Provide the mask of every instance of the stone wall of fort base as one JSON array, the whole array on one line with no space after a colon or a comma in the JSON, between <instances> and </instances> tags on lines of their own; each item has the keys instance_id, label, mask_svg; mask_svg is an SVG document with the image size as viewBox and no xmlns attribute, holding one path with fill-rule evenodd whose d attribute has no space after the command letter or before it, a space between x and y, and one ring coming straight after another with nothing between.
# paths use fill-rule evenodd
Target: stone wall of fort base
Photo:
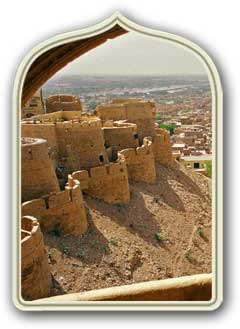
<instances>
[{"instance_id":1,"label":"stone wall of fort base","mask_svg":"<svg viewBox=\"0 0 240 329\"><path fill-rule=\"evenodd\" d=\"M47 256L44 249L43 237L38 221L33 217L29 216L25 216L22 218L21 233L21 288L22 298L25 300L32 300L45 297L49 295L51 283L51 278L50 269L48 263Z\"/></svg>"},{"instance_id":2,"label":"stone wall of fort base","mask_svg":"<svg viewBox=\"0 0 240 329\"><path fill-rule=\"evenodd\" d=\"M129 184L128 179L127 167L125 162L121 162L117 163L113 163L104 166L91 168L89 172L84 170L72 173L72 178L79 180L83 191L91 196L101 199L108 203L113 204L128 204L130 200Z\"/></svg>"},{"instance_id":3,"label":"stone wall of fort base","mask_svg":"<svg viewBox=\"0 0 240 329\"><path fill-rule=\"evenodd\" d=\"M104 144L103 134L101 126L101 122L98 118L98 120L77 122L56 122L56 131L58 140L59 150L59 158L65 158L66 162L65 166L68 168L71 173L80 169L88 169L104 164L108 164L108 158L107 153L105 149Z\"/></svg>"},{"instance_id":4,"label":"stone wall of fort base","mask_svg":"<svg viewBox=\"0 0 240 329\"><path fill-rule=\"evenodd\" d=\"M165 129L157 128L156 130L156 134L153 139L153 150L155 161L163 165L168 166L173 166L172 148L171 145L170 137L169 133Z\"/></svg>"},{"instance_id":5,"label":"stone wall of fort base","mask_svg":"<svg viewBox=\"0 0 240 329\"><path fill-rule=\"evenodd\" d=\"M150 138L144 138L143 145L140 147L135 148L137 149L131 148L125 149L119 152L118 153L118 158L121 160L126 162L129 179L134 181L150 183L154 183L156 179L156 174L154 157L152 147L152 143Z\"/></svg>"},{"instance_id":6,"label":"stone wall of fort base","mask_svg":"<svg viewBox=\"0 0 240 329\"><path fill-rule=\"evenodd\" d=\"M22 143L21 154L21 175L22 181L21 185L22 191L22 201L31 200L39 197L46 194L60 190L56 175L49 157L48 152L47 141L39 139L37 141L36 139L31 143Z\"/></svg>"},{"instance_id":7,"label":"stone wall of fort base","mask_svg":"<svg viewBox=\"0 0 240 329\"><path fill-rule=\"evenodd\" d=\"M79 182L73 179L69 175L69 180L64 191L49 194L49 195L33 200L26 202L22 204L22 215L31 215L38 218L42 232L48 232L57 229L65 235L80 236L86 232L87 228L87 222L86 215L82 193Z\"/></svg>"}]
</instances>

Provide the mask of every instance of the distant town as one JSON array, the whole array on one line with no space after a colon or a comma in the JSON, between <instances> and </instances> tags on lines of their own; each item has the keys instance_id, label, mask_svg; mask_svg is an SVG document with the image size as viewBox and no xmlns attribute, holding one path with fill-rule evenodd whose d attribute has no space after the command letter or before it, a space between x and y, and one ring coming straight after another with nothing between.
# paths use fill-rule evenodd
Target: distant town
<instances>
[{"instance_id":1,"label":"distant town","mask_svg":"<svg viewBox=\"0 0 240 329\"><path fill-rule=\"evenodd\" d=\"M183 161L186 167L211 176L212 131L211 112L211 92L209 82L207 76L102 76L79 76L78 75L56 77L48 81L43 87L42 92L44 101L51 95L64 94L77 96L80 100L84 111L88 113L94 113L97 107L104 103L108 103L117 98L141 98L147 100L153 100L155 103L155 111L154 115L155 121L159 128L163 128L168 130L171 136L172 149L174 158Z\"/></svg>"}]
</instances>

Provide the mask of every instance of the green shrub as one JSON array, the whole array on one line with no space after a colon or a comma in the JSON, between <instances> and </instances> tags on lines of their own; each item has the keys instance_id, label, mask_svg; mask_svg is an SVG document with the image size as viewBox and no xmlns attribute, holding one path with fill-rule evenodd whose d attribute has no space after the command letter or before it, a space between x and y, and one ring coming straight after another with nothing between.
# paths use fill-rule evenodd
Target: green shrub
<instances>
[{"instance_id":1,"label":"green shrub","mask_svg":"<svg viewBox=\"0 0 240 329\"><path fill-rule=\"evenodd\" d=\"M163 241L162 240L162 238L160 232L156 232L155 235L155 239L159 242Z\"/></svg>"},{"instance_id":2,"label":"green shrub","mask_svg":"<svg viewBox=\"0 0 240 329\"><path fill-rule=\"evenodd\" d=\"M204 228L203 227L199 227L201 228L198 228L198 233L201 238L205 238Z\"/></svg>"},{"instance_id":3,"label":"green shrub","mask_svg":"<svg viewBox=\"0 0 240 329\"><path fill-rule=\"evenodd\" d=\"M208 177L212 177L212 162L213 161L209 160L205 162L206 167L207 171L207 173Z\"/></svg>"},{"instance_id":4,"label":"green shrub","mask_svg":"<svg viewBox=\"0 0 240 329\"><path fill-rule=\"evenodd\" d=\"M190 262L194 261L193 260L193 257L191 252L189 249L189 251L185 253L185 258Z\"/></svg>"},{"instance_id":5,"label":"green shrub","mask_svg":"<svg viewBox=\"0 0 240 329\"><path fill-rule=\"evenodd\" d=\"M115 246L118 246L118 243L116 239L112 238L110 241L111 244Z\"/></svg>"},{"instance_id":6,"label":"green shrub","mask_svg":"<svg viewBox=\"0 0 240 329\"><path fill-rule=\"evenodd\" d=\"M160 114L156 114L154 118L155 121L163 119L162 118Z\"/></svg>"},{"instance_id":7,"label":"green shrub","mask_svg":"<svg viewBox=\"0 0 240 329\"><path fill-rule=\"evenodd\" d=\"M65 254L69 254L70 250L70 248L66 246L64 246L63 249L63 253Z\"/></svg>"},{"instance_id":8,"label":"green shrub","mask_svg":"<svg viewBox=\"0 0 240 329\"><path fill-rule=\"evenodd\" d=\"M159 124L158 127L169 131L169 132L171 136L174 132L175 127L176 129L176 125L172 124L166 125L168 124Z\"/></svg>"}]
</instances>

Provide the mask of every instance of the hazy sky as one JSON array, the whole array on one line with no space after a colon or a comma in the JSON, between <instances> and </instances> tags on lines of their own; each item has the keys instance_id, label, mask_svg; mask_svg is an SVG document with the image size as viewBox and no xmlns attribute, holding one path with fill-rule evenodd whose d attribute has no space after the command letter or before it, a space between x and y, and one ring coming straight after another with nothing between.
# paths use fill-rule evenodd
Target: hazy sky
<instances>
[{"instance_id":1,"label":"hazy sky","mask_svg":"<svg viewBox=\"0 0 240 329\"><path fill-rule=\"evenodd\" d=\"M129 33L111 40L93 49L74 61L70 63L63 69L57 75L75 74L92 75L103 75L108 74L112 75L133 74L156 75L179 74L205 74L206 72L203 65L195 55L182 47L166 41L157 38L144 36L130 31Z\"/></svg>"}]
</instances>

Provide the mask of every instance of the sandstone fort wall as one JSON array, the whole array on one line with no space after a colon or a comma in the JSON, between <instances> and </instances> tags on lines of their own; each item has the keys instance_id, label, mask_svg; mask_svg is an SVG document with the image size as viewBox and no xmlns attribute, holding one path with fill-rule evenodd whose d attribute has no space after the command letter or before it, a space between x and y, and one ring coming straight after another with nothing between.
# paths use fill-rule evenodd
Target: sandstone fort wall
<instances>
[{"instance_id":1,"label":"sandstone fort wall","mask_svg":"<svg viewBox=\"0 0 240 329\"><path fill-rule=\"evenodd\" d=\"M44 249L43 237L38 221L34 217L28 216L22 217L21 234L21 290L23 299L28 300L32 300L45 297L49 295L51 283L51 276L50 269L48 263L47 256Z\"/></svg>"},{"instance_id":2,"label":"sandstone fort wall","mask_svg":"<svg viewBox=\"0 0 240 329\"><path fill-rule=\"evenodd\" d=\"M65 110L63 111L82 111L82 108L81 103L78 97L77 96L67 95L55 95L48 97L46 100L46 112L49 113Z\"/></svg>"},{"instance_id":3,"label":"sandstone fort wall","mask_svg":"<svg viewBox=\"0 0 240 329\"><path fill-rule=\"evenodd\" d=\"M72 177L80 181L81 187L84 192L92 196L103 200L108 203L113 204L128 204L130 200L129 184L126 164L123 160L122 162L114 163L98 167L91 168L89 171L83 170L72 173Z\"/></svg>"},{"instance_id":4,"label":"sandstone fort wall","mask_svg":"<svg viewBox=\"0 0 240 329\"><path fill-rule=\"evenodd\" d=\"M52 160L52 161L55 168L57 164L58 154L58 143L55 126L54 124L48 123L44 124L40 123L36 124L30 123L22 123L21 126L21 131L22 137L28 137L44 139L48 142L47 143L49 155Z\"/></svg>"},{"instance_id":5,"label":"sandstone fort wall","mask_svg":"<svg viewBox=\"0 0 240 329\"><path fill-rule=\"evenodd\" d=\"M118 151L131 147L131 148L135 148L140 145L139 144L137 130L137 128L135 124L128 123L114 122L112 126L104 127L103 126L103 131L105 143L106 148L112 147L112 160L116 160Z\"/></svg>"},{"instance_id":6,"label":"sandstone fort wall","mask_svg":"<svg viewBox=\"0 0 240 329\"><path fill-rule=\"evenodd\" d=\"M159 162L160 164L168 166L172 166L173 164L172 150L170 138L170 135L167 130L159 128L156 128L156 134L154 138L153 139L153 151L155 159L155 161Z\"/></svg>"},{"instance_id":7,"label":"sandstone fort wall","mask_svg":"<svg viewBox=\"0 0 240 329\"><path fill-rule=\"evenodd\" d=\"M56 122L56 131L58 140L59 150L59 158L66 158L66 167L68 167L71 172L81 169L89 169L96 166L106 164L108 163L108 158L107 153L104 146L104 142L101 122L98 118L98 120L75 122Z\"/></svg>"},{"instance_id":8,"label":"sandstone fort wall","mask_svg":"<svg viewBox=\"0 0 240 329\"><path fill-rule=\"evenodd\" d=\"M40 198L29 201L22 204L22 215L30 215L36 217L39 221L42 232L48 232L58 228L64 235L80 236L86 232L87 228L87 222L86 215L82 193L79 181L75 180L69 174L68 183L63 191L49 194Z\"/></svg>"},{"instance_id":9,"label":"sandstone fort wall","mask_svg":"<svg viewBox=\"0 0 240 329\"><path fill-rule=\"evenodd\" d=\"M49 147L49 154L53 162L55 169L59 161L71 172L81 169L88 169L99 165L108 163L108 156L104 145L104 141L102 129L102 124L100 119L90 119L92 120L76 121L57 121L54 123L22 123L22 136L38 137L46 139Z\"/></svg>"},{"instance_id":10,"label":"sandstone fort wall","mask_svg":"<svg viewBox=\"0 0 240 329\"><path fill-rule=\"evenodd\" d=\"M156 174L154 157L152 147L152 143L150 138L144 138L142 147L124 149L124 150L118 152L118 158L126 162L129 179L134 181L150 183L154 183L156 179Z\"/></svg>"},{"instance_id":11,"label":"sandstone fort wall","mask_svg":"<svg viewBox=\"0 0 240 329\"><path fill-rule=\"evenodd\" d=\"M55 172L52 165L48 152L47 142L41 139L23 138L22 139L21 156L22 190L22 200L24 201L34 199L46 194L60 190Z\"/></svg>"},{"instance_id":12,"label":"sandstone fort wall","mask_svg":"<svg viewBox=\"0 0 240 329\"><path fill-rule=\"evenodd\" d=\"M112 120L116 121L117 120L128 120L128 122L134 123L137 125L137 129L138 137L141 144L144 137L153 136L155 135L155 126L153 116L153 111L155 106L153 102L147 101L131 101L127 102L127 100L122 103L115 100L114 103L108 104L102 106L98 106L96 110L97 114L103 121Z\"/></svg>"}]
</instances>

